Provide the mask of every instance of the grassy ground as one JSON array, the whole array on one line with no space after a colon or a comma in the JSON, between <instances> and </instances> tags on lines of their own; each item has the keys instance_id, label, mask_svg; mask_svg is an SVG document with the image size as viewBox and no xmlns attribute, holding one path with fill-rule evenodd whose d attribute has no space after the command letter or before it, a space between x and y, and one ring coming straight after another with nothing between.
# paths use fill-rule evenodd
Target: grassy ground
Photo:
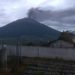
<instances>
[{"instance_id":1,"label":"grassy ground","mask_svg":"<svg viewBox=\"0 0 75 75\"><path fill-rule=\"evenodd\" d=\"M35 57L35 58L33 58L31 57L31 58L28 58L28 57L22 57L21 59L20 57L8 57L9 58L6 66L4 67L5 68L0 70L0 75L18 75L21 73L25 70L25 68L27 67L27 64L25 64L32 61L42 61L43 63L44 61L60 62L60 63L63 62L64 63L70 64L71 63L71 64L75 64L75 61L67 60L67 61L62 59L62 58L54 58L53 60L52 58L39 58L39 57ZM19 60L20 59L20 60ZM25 62L24 61L25 61ZM26 61L27 61L27 62ZM26 63L25 62L26 62Z\"/></svg>"}]
</instances>

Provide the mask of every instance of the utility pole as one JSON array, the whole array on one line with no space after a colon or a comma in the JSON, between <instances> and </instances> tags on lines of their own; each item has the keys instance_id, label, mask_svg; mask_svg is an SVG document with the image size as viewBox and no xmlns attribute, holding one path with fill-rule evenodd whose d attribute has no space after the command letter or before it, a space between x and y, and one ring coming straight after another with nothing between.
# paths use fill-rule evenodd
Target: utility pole
<instances>
[{"instance_id":1,"label":"utility pole","mask_svg":"<svg viewBox=\"0 0 75 75\"><path fill-rule=\"evenodd\" d=\"M16 63L16 66L20 65L19 64L19 40L17 38L16 43L16 61L15 59Z\"/></svg>"},{"instance_id":2,"label":"utility pole","mask_svg":"<svg viewBox=\"0 0 75 75\"><path fill-rule=\"evenodd\" d=\"M20 37L19 44L19 50L20 62L20 64L22 60L21 49L21 45L22 41Z\"/></svg>"},{"instance_id":3,"label":"utility pole","mask_svg":"<svg viewBox=\"0 0 75 75\"><path fill-rule=\"evenodd\" d=\"M21 39L19 39L21 38L17 39L16 48L16 53L18 64L20 64L21 60Z\"/></svg>"}]
</instances>

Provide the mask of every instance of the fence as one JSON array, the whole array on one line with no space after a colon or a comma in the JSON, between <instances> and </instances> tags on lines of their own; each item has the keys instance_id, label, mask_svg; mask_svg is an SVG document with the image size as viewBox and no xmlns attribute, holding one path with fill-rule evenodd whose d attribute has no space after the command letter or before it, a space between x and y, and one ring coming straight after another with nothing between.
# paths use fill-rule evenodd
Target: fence
<instances>
[{"instance_id":1,"label":"fence","mask_svg":"<svg viewBox=\"0 0 75 75\"><path fill-rule=\"evenodd\" d=\"M34 57L43 57L52 58L50 57L55 58L56 57L70 60L75 60L75 49L73 48L56 48L44 47L40 47L26 46L22 46L18 48L18 49L17 51L16 46L7 46L8 56L15 55L19 54L17 55L21 56Z\"/></svg>"}]
</instances>

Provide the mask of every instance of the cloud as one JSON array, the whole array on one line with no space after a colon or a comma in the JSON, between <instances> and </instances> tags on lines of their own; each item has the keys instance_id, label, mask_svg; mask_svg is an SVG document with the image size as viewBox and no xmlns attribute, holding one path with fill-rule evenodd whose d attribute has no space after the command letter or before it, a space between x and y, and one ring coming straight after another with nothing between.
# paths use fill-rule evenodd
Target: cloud
<instances>
[{"instance_id":1,"label":"cloud","mask_svg":"<svg viewBox=\"0 0 75 75\"><path fill-rule=\"evenodd\" d=\"M0 26L3 26L15 20L26 17L27 15L28 10L33 7L37 7L43 0L39 1L41 0L38 0L36 3L36 0L0 0Z\"/></svg>"},{"instance_id":2,"label":"cloud","mask_svg":"<svg viewBox=\"0 0 75 75\"><path fill-rule=\"evenodd\" d=\"M21 14L19 14L21 9L23 5L20 5L20 1L19 0L17 4L17 0L13 1L14 0L2 0L4 1L0 1L0 26L2 26L14 20L15 20L20 17L19 15ZM17 14L18 14L18 15L17 16Z\"/></svg>"},{"instance_id":3,"label":"cloud","mask_svg":"<svg viewBox=\"0 0 75 75\"><path fill-rule=\"evenodd\" d=\"M64 10L58 11L53 11L49 10L45 11L46 10L33 9L31 15L32 13L31 18L32 18L36 20L49 26L50 27L54 28L61 31L66 30L75 30L75 9L73 8L71 9Z\"/></svg>"},{"instance_id":4,"label":"cloud","mask_svg":"<svg viewBox=\"0 0 75 75\"><path fill-rule=\"evenodd\" d=\"M64 10L71 8L75 6L75 0L46 0L46 1L42 3L39 7L41 9L46 10L50 10L57 11L55 10L59 11L57 10L62 10L66 9Z\"/></svg>"},{"instance_id":5,"label":"cloud","mask_svg":"<svg viewBox=\"0 0 75 75\"><path fill-rule=\"evenodd\" d=\"M33 11L35 15L34 15L36 18L36 20L41 22L45 24L58 30L75 30L75 0L46 0L45 2L41 4L38 8L34 9Z\"/></svg>"},{"instance_id":6,"label":"cloud","mask_svg":"<svg viewBox=\"0 0 75 75\"><path fill-rule=\"evenodd\" d=\"M75 0L0 0L0 26L3 26L15 20L22 18L27 17L28 10L33 7L36 9L37 8L43 11L44 12L38 12L34 14L37 14L38 18L39 19L44 21L48 20L52 23L49 25L55 28L60 29L65 27L65 29L66 29L70 28L74 30L75 28L75 23L74 25L75 21Z\"/></svg>"}]
</instances>

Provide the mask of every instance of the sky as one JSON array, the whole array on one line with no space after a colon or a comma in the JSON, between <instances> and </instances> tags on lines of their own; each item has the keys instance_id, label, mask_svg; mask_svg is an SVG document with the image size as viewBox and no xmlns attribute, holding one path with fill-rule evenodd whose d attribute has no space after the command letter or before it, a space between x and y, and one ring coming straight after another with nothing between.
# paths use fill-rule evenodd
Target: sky
<instances>
[{"instance_id":1,"label":"sky","mask_svg":"<svg viewBox=\"0 0 75 75\"><path fill-rule=\"evenodd\" d=\"M28 15L26 15L29 9L33 7L34 7L34 8L39 6L40 3L44 1L45 0L36 0L38 1L34 0L0 0L0 27L5 25L15 20L23 18L27 16Z\"/></svg>"},{"instance_id":2,"label":"sky","mask_svg":"<svg viewBox=\"0 0 75 75\"><path fill-rule=\"evenodd\" d=\"M1 27L15 20L20 19L26 17L27 17L27 13L29 9L33 7L36 8L40 8L41 10L45 10L45 11L49 10L55 13L51 14L54 15L55 15L56 11L58 13L56 14L59 18L53 21L52 19L53 24L54 23L56 23L56 25L60 23L61 21L63 24L65 28L65 24L68 28L70 26L72 31L73 30L75 29L75 23L74 25L75 19L75 0L0 0L0 27ZM64 13L63 15L61 14ZM52 17L55 18L54 16ZM62 27L61 25L60 27Z\"/></svg>"},{"instance_id":3,"label":"sky","mask_svg":"<svg viewBox=\"0 0 75 75\"><path fill-rule=\"evenodd\" d=\"M75 0L47 0L45 1L41 4L40 5L41 8L46 8L47 11L49 9L52 8L51 10L63 10L71 8L75 6Z\"/></svg>"},{"instance_id":4,"label":"sky","mask_svg":"<svg viewBox=\"0 0 75 75\"><path fill-rule=\"evenodd\" d=\"M43 12L45 13L44 15L42 12L43 15L47 16L47 17L42 19L45 20L41 23L45 23L44 24L49 26L50 27L51 27L60 31L75 31L75 0L47 0L41 4L38 8L47 12ZM46 13L47 13L47 15L45 15Z\"/></svg>"}]
</instances>

